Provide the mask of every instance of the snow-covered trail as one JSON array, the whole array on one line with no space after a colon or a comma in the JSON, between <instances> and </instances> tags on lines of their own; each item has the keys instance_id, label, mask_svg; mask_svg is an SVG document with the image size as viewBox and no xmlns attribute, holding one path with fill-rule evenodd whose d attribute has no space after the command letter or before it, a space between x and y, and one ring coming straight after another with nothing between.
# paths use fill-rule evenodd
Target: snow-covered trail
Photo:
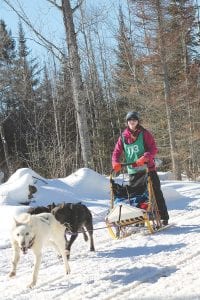
<instances>
[{"instance_id":1,"label":"snow-covered trail","mask_svg":"<svg viewBox=\"0 0 200 300\"><path fill-rule=\"evenodd\" d=\"M200 186L198 182L162 180L162 188L166 198L170 216L170 223L174 224L167 229L151 235L143 234L136 234L121 240L112 240L105 225L104 219L108 210L109 200L105 200L108 183L104 177L89 170L84 169L63 180L61 184L68 183L64 190L60 189L60 181L48 182L48 186L38 186L38 205L50 199L53 190L58 198L66 197L70 185L69 201L70 203L72 186L77 198L85 203L93 213L94 223L94 237L96 252L89 252L89 243L85 242L81 233L72 246L70 262L71 275L64 275L63 260L59 260L54 250L47 248L43 253L42 261L37 284L34 289L25 288L31 279L33 260L32 251L21 257L15 278L7 277L10 269L12 254L8 237L8 230L13 213L17 207L6 205L0 207L0 261L0 299L7 300L104 300L164 299L200 299L200 245L199 241L200 225ZM100 198L102 186L105 197ZM8 190L10 194L14 197L15 193ZM82 190L82 198L79 194Z\"/></svg>"},{"instance_id":2,"label":"snow-covered trail","mask_svg":"<svg viewBox=\"0 0 200 300\"><path fill-rule=\"evenodd\" d=\"M187 274L192 275L193 284L189 294L193 300L200 294L199 287L199 280L200 264L195 263L200 259L199 235L200 229L199 225L200 215L200 208L176 212L170 221L176 223L172 227L152 235L147 235L137 234L122 240L112 240L108 234L107 230L103 228L94 232L96 252L94 253L88 251L89 245L83 241L83 237L79 235L78 239L73 246L70 263L71 269L71 274L67 276L63 276L63 268L62 261L59 261L55 252L49 249L44 254L37 285L34 289L27 289L26 286L31 277L32 259L31 252L23 257L20 262L16 278L8 279L7 274L9 270L8 265L10 264L11 252L11 248L1 249L0 256L1 268L0 283L0 294L2 299L9 300L13 299L17 300L34 299L73 299L77 300L96 299L102 300L115 299L148 299L158 297L161 299L164 291L165 299L173 299L174 294L183 300L186 292L184 286L188 289ZM100 228L106 225L102 222L97 222L94 227ZM95 218L98 219L97 213Z\"/></svg>"}]
</instances>

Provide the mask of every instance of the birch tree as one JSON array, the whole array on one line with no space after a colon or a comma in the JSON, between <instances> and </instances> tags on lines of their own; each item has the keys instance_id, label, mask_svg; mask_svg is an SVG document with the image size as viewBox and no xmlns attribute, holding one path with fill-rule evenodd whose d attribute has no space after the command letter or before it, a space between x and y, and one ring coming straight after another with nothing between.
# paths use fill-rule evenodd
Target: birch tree
<instances>
[{"instance_id":1,"label":"birch tree","mask_svg":"<svg viewBox=\"0 0 200 300\"><path fill-rule=\"evenodd\" d=\"M71 79L72 86L73 98L77 120L77 122L79 133L81 147L83 160L85 167L93 167L92 152L91 147L89 130L87 120L87 115L85 103L85 97L82 76L80 64L80 59L79 55L76 35L74 23L73 18L73 10L71 6L70 0L62 0L62 7L63 19L65 27L66 32L68 53Z\"/></svg>"}]
</instances>

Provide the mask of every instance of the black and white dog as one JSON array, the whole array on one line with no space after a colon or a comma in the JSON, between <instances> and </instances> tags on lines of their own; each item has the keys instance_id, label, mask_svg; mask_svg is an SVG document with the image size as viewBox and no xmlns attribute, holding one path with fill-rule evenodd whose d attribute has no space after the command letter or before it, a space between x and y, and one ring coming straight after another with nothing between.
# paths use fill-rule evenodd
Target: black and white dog
<instances>
[{"instance_id":1,"label":"black and white dog","mask_svg":"<svg viewBox=\"0 0 200 300\"><path fill-rule=\"evenodd\" d=\"M64 203L59 205L52 209L51 213L54 215L57 221L66 226L66 233L70 233L71 234L69 242L67 240L66 245L66 250L70 252L71 247L73 243L77 237L79 232L82 232L84 236L85 241L89 240L88 239L88 235L87 237L86 231L88 232L90 239L90 251L95 251L94 245L93 234L93 224L92 215L89 209L84 205L80 203L72 204L74 203ZM68 257L69 259L69 254Z\"/></svg>"}]
</instances>

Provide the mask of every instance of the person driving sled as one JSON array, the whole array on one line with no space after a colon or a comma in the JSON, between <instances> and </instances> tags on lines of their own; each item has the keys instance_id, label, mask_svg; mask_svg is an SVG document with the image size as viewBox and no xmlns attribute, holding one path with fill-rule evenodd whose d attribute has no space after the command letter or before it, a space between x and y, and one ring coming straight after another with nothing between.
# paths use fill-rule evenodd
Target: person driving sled
<instances>
[{"instance_id":1,"label":"person driving sled","mask_svg":"<svg viewBox=\"0 0 200 300\"><path fill-rule=\"evenodd\" d=\"M120 137L119 137L112 154L112 167L116 173L120 171L122 167L121 163L119 162L122 154L124 151L126 162L129 163L133 163L132 165L128 165L127 168L129 176L129 185L133 187L139 182L144 181L146 170L142 167L147 163L148 173L150 176L161 219L164 226L168 224L169 217L164 197L161 188L160 181L156 169L154 158L158 151L153 135L146 129L140 125L140 120L138 112L128 112L126 116L126 120L127 126Z\"/></svg>"}]
</instances>

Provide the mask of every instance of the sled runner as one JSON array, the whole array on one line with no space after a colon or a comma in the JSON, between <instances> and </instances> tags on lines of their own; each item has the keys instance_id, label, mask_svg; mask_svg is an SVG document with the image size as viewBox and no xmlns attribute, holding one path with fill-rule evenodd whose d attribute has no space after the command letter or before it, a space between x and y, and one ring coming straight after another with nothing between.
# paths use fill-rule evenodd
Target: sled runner
<instances>
[{"instance_id":1,"label":"sled runner","mask_svg":"<svg viewBox=\"0 0 200 300\"><path fill-rule=\"evenodd\" d=\"M146 231L151 234L159 230L162 226L156 200L155 197L152 184L151 179L146 170L143 169L143 171L136 181L133 186L131 186L124 184L124 174L123 177L123 184L121 185L115 182L113 178L113 170L111 173L110 178L111 198L110 209L105 219L106 225L110 234L112 238L117 239L121 239L131 235L139 231ZM128 165L126 164L122 164L123 167Z\"/></svg>"}]
</instances>

